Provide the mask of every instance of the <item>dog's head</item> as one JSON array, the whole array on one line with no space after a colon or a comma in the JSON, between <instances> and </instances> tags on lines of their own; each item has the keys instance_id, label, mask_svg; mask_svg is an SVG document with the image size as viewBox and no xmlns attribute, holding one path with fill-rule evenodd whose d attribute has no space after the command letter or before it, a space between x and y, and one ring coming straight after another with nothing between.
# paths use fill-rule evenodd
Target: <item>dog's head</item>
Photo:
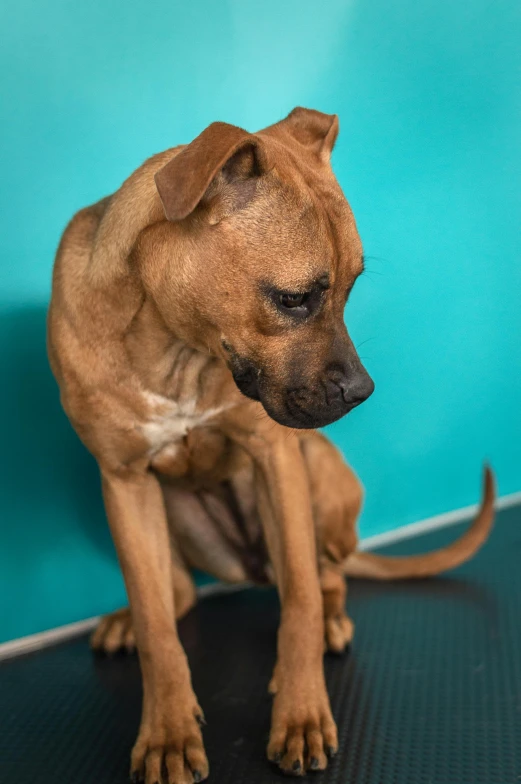
<instances>
[{"instance_id":1,"label":"dog's head","mask_svg":"<svg viewBox=\"0 0 521 784\"><path fill-rule=\"evenodd\" d=\"M191 340L212 350L227 361L239 389L247 396L260 401L270 416L281 424L298 428L320 427L338 419L371 395L374 386L351 341L342 317L347 298L363 266L362 248L352 212L331 170L329 158L338 132L338 117L298 107L282 121L256 134L222 123L213 123L155 174L156 185L169 223L163 240L176 248L171 275L161 274L154 295L164 319ZM179 323L179 299L183 301L183 324Z\"/></svg>"}]
</instances>

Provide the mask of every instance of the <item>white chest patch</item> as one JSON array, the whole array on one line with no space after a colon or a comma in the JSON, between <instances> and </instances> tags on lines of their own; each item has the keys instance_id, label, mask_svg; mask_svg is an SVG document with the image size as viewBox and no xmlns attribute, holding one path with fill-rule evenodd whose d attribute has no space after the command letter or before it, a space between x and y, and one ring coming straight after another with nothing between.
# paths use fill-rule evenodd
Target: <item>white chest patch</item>
<instances>
[{"instance_id":1,"label":"white chest patch","mask_svg":"<svg viewBox=\"0 0 521 784\"><path fill-rule=\"evenodd\" d=\"M173 446L191 430L201 426L219 414L233 406L235 404L229 404L200 411L196 411L196 398L179 403L156 394L147 392L146 397L150 412L148 420L141 428L150 446L150 454L155 454L169 445Z\"/></svg>"}]
</instances>

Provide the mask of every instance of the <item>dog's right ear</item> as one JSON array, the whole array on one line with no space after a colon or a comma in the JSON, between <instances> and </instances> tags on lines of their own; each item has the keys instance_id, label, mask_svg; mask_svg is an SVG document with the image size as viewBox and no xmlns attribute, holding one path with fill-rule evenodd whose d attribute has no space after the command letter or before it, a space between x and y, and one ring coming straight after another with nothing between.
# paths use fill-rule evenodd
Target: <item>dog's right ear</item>
<instances>
[{"instance_id":1,"label":"dog's right ear","mask_svg":"<svg viewBox=\"0 0 521 784\"><path fill-rule=\"evenodd\" d=\"M337 115L331 115L315 110L296 106L287 117L272 127L282 129L304 148L310 151L323 163L328 164L339 132L339 123Z\"/></svg>"},{"instance_id":2,"label":"dog's right ear","mask_svg":"<svg viewBox=\"0 0 521 784\"><path fill-rule=\"evenodd\" d=\"M155 174L155 182L168 221L180 221L187 217L202 203L210 205L210 221L215 224L224 217L244 207L253 199L259 177L269 169L264 145L259 138L238 127L220 122L215 122L210 125L192 142L183 149Z\"/></svg>"}]
</instances>

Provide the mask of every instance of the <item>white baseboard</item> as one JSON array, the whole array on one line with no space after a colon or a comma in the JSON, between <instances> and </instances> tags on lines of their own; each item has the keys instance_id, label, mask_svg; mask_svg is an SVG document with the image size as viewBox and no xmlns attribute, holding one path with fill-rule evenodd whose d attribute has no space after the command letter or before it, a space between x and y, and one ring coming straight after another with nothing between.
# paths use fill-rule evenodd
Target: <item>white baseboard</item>
<instances>
[{"instance_id":1,"label":"white baseboard","mask_svg":"<svg viewBox=\"0 0 521 784\"><path fill-rule=\"evenodd\" d=\"M20 655L42 649L63 641L68 640L92 630L98 622L100 616L96 616L88 619L62 626L42 632L27 636L0 644L0 661Z\"/></svg>"},{"instance_id":2,"label":"white baseboard","mask_svg":"<svg viewBox=\"0 0 521 784\"><path fill-rule=\"evenodd\" d=\"M87 619L16 639L0 644L0 661L36 651L90 632L95 628L101 616L95 616ZM197 587L197 595L202 598L215 594L229 593L250 587L251 583L229 584L216 582Z\"/></svg>"},{"instance_id":3,"label":"white baseboard","mask_svg":"<svg viewBox=\"0 0 521 784\"><path fill-rule=\"evenodd\" d=\"M471 519L477 513L479 506L476 504L431 517L421 521L403 526L387 532L362 539L359 544L359 550L370 550L426 533ZM0 661L48 647L83 634L93 629L99 620L99 615L91 618L0 644ZM198 587L198 595L202 598L210 595L234 592L250 586L247 582L236 585L231 585L220 583L211 583ZM496 502L496 509L500 511L521 504L521 491L498 498Z\"/></svg>"}]
</instances>

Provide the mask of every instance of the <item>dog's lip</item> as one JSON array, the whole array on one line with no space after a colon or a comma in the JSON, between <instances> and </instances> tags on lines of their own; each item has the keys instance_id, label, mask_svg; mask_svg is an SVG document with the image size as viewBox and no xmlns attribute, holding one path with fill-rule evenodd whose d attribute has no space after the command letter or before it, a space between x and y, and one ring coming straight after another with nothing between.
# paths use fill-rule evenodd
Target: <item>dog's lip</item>
<instances>
[{"instance_id":1,"label":"dog's lip","mask_svg":"<svg viewBox=\"0 0 521 784\"><path fill-rule=\"evenodd\" d=\"M237 387L243 395L257 402L261 401L258 382L258 377L253 377L250 375L241 375L232 371L232 376Z\"/></svg>"},{"instance_id":2,"label":"dog's lip","mask_svg":"<svg viewBox=\"0 0 521 784\"><path fill-rule=\"evenodd\" d=\"M347 414L352 409L340 406L329 406L316 411L311 411L301 408L293 403L293 405L288 405L289 401L285 401L284 412L278 411L263 401L261 396L262 404L269 416L278 423L284 426L296 429L313 429L324 427L337 421Z\"/></svg>"},{"instance_id":3,"label":"dog's lip","mask_svg":"<svg viewBox=\"0 0 521 784\"><path fill-rule=\"evenodd\" d=\"M256 401L260 400L259 380L261 373L259 368L246 356L239 355L231 345L223 339L221 342L224 350L227 352L226 364L230 372L237 387L242 394L251 399Z\"/></svg>"}]
</instances>

